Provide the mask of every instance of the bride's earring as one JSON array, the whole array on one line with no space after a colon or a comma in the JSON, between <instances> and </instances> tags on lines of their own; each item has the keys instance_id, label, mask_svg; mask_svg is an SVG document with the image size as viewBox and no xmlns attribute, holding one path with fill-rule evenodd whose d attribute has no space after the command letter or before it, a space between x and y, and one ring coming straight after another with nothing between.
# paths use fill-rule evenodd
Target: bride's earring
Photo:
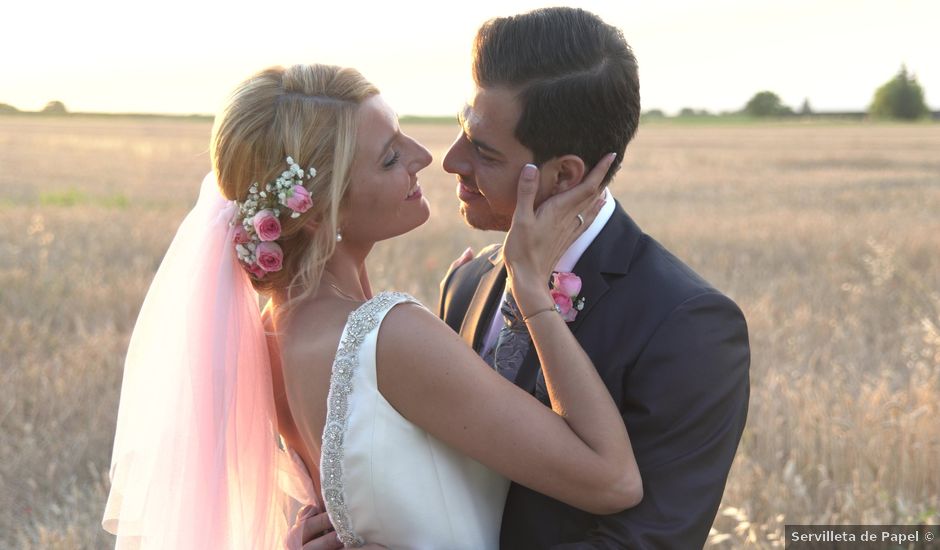
<instances>
[{"instance_id":1,"label":"bride's earring","mask_svg":"<svg viewBox=\"0 0 940 550\"><path fill-rule=\"evenodd\" d=\"M336 242L341 242L342 240L342 235L340 231L337 231L336 236Z\"/></svg>"}]
</instances>

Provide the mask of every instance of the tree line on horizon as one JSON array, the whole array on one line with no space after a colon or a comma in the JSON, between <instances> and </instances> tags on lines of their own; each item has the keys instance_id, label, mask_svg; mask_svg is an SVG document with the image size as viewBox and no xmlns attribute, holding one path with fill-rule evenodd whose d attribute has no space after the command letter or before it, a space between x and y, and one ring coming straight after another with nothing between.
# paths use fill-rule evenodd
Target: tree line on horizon
<instances>
[{"instance_id":1,"label":"tree line on horizon","mask_svg":"<svg viewBox=\"0 0 940 550\"><path fill-rule=\"evenodd\" d=\"M929 117L940 118L940 112L935 114L927 107L924 97L924 92L915 75L909 72L903 64L900 71L890 80L877 89L867 111L858 113L815 113L807 97L797 111L784 104L776 93L767 90L756 92L740 111L715 114L703 109L699 110L686 107L679 111L677 118L737 116L744 116L756 118L778 118L799 116L834 115L862 117L867 116L878 119L906 120L911 121ZM62 115L70 114L62 101L49 101L41 111L21 111L11 105L0 103L0 114L23 114ZM651 109L642 114L643 119L669 118L661 109Z\"/></svg>"},{"instance_id":2,"label":"tree line on horizon","mask_svg":"<svg viewBox=\"0 0 940 550\"><path fill-rule=\"evenodd\" d=\"M866 112L852 113L818 113L813 111L808 98L803 101L799 109L795 110L783 103L777 94L768 90L757 92L739 111L714 114L704 110L698 110L686 107L680 110L677 117L682 118L701 117L744 116L756 118L778 118L800 116L829 115L856 116L860 118L866 116L877 119L907 120L911 121L933 116L925 101L924 92L915 75L908 72L907 67L902 65L900 71L890 80L877 89ZM644 118L667 118L662 110L654 109L643 113Z\"/></svg>"}]
</instances>

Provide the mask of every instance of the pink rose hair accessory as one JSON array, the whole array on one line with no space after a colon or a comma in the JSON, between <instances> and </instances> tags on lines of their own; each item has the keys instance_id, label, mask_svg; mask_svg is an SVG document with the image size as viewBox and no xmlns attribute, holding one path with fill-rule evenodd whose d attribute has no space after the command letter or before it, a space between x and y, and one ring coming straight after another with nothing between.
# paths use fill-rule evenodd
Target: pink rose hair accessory
<instances>
[{"instance_id":1,"label":"pink rose hair accessory","mask_svg":"<svg viewBox=\"0 0 940 550\"><path fill-rule=\"evenodd\" d=\"M301 185L294 185L291 189L289 195L285 194L286 198L280 202L296 213L305 213L312 205L311 193L304 187Z\"/></svg>"},{"instance_id":2,"label":"pink rose hair accessory","mask_svg":"<svg viewBox=\"0 0 940 550\"><path fill-rule=\"evenodd\" d=\"M233 242L237 245L240 244L245 244L250 241L250 237L246 229L242 225L238 225L234 230Z\"/></svg>"},{"instance_id":3,"label":"pink rose hair accessory","mask_svg":"<svg viewBox=\"0 0 940 550\"><path fill-rule=\"evenodd\" d=\"M562 315L564 321L569 323L575 320L579 312L583 310L585 301L584 297L579 297L582 286L580 278L573 273L567 272L555 272L552 277L550 293L555 305L555 310Z\"/></svg>"},{"instance_id":4,"label":"pink rose hair accessory","mask_svg":"<svg viewBox=\"0 0 940 550\"><path fill-rule=\"evenodd\" d=\"M276 242L262 242L257 247L255 253L257 260L257 265L266 272L273 272L280 271L282 267L283 253L281 248Z\"/></svg>"},{"instance_id":5,"label":"pink rose hair accessory","mask_svg":"<svg viewBox=\"0 0 940 550\"><path fill-rule=\"evenodd\" d=\"M245 265L244 268L252 275L257 279L261 279L265 276L266 272L262 267L257 264L250 265Z\"/></svg>"},{"instance_id":6,"label":"pink rose hair accessory","mask_svg":"<svg viewBox=\"0 0 940 550\"><path fill-rule=\"evenodd\" d=\"M251 184L246 201L235 203L238 208L238 215L232 223L238 226L234 231L233 241L238 259L246 270L256 279L263 279L267 273L279 271L283 264L283 251L275 241L280 238L282 232L281 215L289 212L291 220L298 218L313 206L312 195L305 185L305 181L314 178L317 173L315 167L309 167L306 172L289 156L285 159L288 167L276 180L261 187L256 183Z\"/></svg>"},{"instance_id":7,"label":"pink rose hair accessory","mask_svg":"<svg viewBox=\"0 0 940 550\"><path fill-rule=\"evenodd\" d=\"M272 210L264 209L257 213L253 218L252 224L256 234L261 242L274 241L280 237L281 231L281 226L279 220Z\"/></svg>"}]
</instances>

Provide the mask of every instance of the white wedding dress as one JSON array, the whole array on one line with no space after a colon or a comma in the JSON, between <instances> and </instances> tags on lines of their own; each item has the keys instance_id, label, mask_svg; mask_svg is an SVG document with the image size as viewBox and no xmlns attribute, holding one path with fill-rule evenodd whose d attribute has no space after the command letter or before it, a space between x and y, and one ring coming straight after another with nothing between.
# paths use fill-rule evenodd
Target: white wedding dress
<instances>
[{"instance_id":1,"label":"white wedding dress","mask_svg":"<svg viewBox=\"0 0 940 550\"><path fill-rule=\"evenodd\" d=\"M380 544L392 549L498 549L500 524L509 482L503 477L438 440L399 414L378 390L376 372L376 345L379 328L386 315L395 305L406 302L419 303L404 293L383 292L370 299L350 314L342 335L332 370L321 456L321 486L329 516L340 539L347 546L359 546L367 542Z\"/></svg>"}]
</instances>

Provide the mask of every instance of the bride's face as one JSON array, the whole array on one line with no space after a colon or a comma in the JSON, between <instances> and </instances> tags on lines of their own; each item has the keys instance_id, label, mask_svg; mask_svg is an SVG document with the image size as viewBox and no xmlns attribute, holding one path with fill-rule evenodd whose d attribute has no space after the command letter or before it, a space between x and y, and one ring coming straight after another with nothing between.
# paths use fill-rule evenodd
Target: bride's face
<instances>
[{"instance_id":1,"label":"bride's face","mask_svg":"<svg viewBox=\"0 0 940 550\"><path fill-rule=\"evenodd\" d=\"M417 173L430 164L432 158L427 149L413 139L401 132L396 114L379 94L363 102L358 110L357 147L351 167L350 185L341 218L341 231L345 242L375 242L402 234L423 224L429 218L429 206L418 185Z\"/></svg>"}]
</instances>

